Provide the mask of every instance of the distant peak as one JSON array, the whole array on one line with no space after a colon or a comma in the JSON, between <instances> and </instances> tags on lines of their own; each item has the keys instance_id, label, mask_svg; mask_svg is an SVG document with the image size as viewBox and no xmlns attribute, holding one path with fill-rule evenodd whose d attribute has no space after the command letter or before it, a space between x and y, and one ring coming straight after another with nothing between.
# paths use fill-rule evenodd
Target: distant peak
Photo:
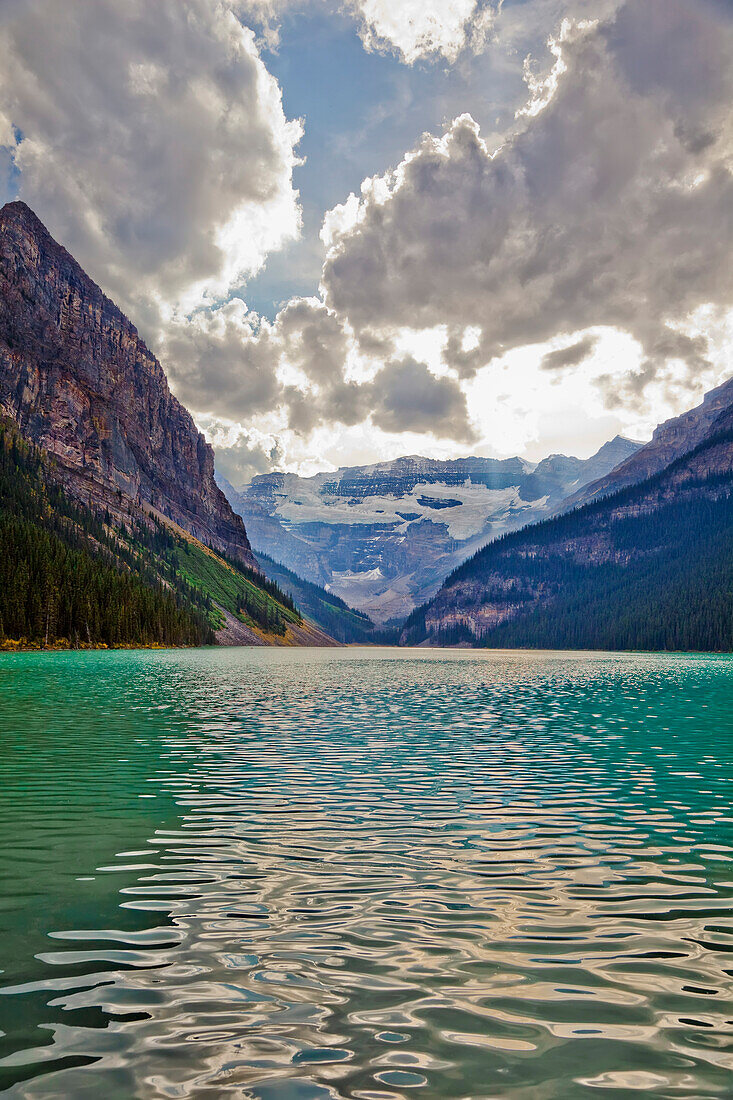
<instances>
[{"instance_id":1,"label":"distant peak","mask_svg":"<svg viewBox=\"0 0 733 1100\"><path fill-rule=\"evenodd\" d=\"M629 455L644 446L646 442L631 439L620 434L617 434L611 439L605 442L591 458L596 458L620 451Z\"/></svg>"},{"instance_id":2,"label":"distant peak","mask_svg":"<svg viewBox=\"0 0 733 1100\"><path fill-rule=\"evenodd\" d=\"M618 434L609 441L610 444L620 444L638 446L644 446L647 441L634 439L620 434Z\"/></svg>"}]
</instances>

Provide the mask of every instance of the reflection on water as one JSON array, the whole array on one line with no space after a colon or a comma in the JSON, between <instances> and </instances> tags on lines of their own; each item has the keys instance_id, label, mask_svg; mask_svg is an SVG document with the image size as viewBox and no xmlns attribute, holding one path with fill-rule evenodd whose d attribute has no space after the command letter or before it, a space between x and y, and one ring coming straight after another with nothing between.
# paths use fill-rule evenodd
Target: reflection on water
<instances>
[{"instance_id":1,"label":"reflection on water","mask_svg":"<svg viewBox=\"0 0 733 1100\"><path fill-rule=\"evenodd\" d=\"M9 1097L239 1097L275 1100L424 1097L574 1098L731 1096L733 1022L730 777L732 748L733 661L728 657L373 651L208 650L155 653L28 654L0 656L0 726L2 730L2 856L0 1072Z\"/></svg>"}]
</instances>

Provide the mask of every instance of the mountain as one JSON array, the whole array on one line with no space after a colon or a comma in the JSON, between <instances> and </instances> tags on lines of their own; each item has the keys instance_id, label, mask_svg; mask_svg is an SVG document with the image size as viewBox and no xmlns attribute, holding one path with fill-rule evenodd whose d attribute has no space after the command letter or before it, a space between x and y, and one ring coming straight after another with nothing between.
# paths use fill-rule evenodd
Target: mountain
<instances>
[{"instance_id":1,"label":"mountain","mask_svg":"<svg viewBox=\"0 0 733 1100\"><path fill-rule=\"evenodd\" d=\"M517 457L504 460L476 457L443 461L413 455L371 465L344 468L305 479L285 472L260 475L238 490L219 479L233 507L243 517L254 547L307 579L324 587L380 624L403 616L436 591L449 571L489 539L549 514L589 479L601 476L635 452L642 445L618 436L588 460L554 454L535 465Z\"/></svg>"},{"instance_id":2,"label":"mountain","mask_svg":"<svg viewBox=\"0 0 733 1100\"><path fill-rule=\"evenodd\" d=\"M389 632L377 629L367 615L351 608L339 597L312 582L304 580L292 571L259 551L257 558L263 573L284 592L293 599L302 613L334 639L343 643L380 644L394 643L399 639L396 627Z\"/></svg>"},{"instance_id":3,"label":"mountain","mask_svg":"<svg viewBox=\"0 0 733 1100\"><path fill-rule=\"evenodd\" d=\"M126 538L111 529L106 518L71 500L49 475L48 465L41 452L23 440L9 422L0 420L0 648L12 648L16 645L98 645L115 646L131 644L194 645L214 642L214 626L206 600L182 581L177 585L175 574L154 568L136 531ZM167 546L158 547L161 558Z\"/></svg>"},{"instance_id":4,"label":"mountain","mask_svg":"<svg viewBox=\"0 0 733 1100\"><path fill-rule=\"evenodd\" d=\"M611 493L621 488L635 484L657 473L678 457L691 450L706 437L716 419L733 404L733 378L724 383L706 394L701 404L677 417L668 420L656 428L650 442L638 449L609 472L597 475L584 486L570 495L563 505L564 510Z\"/></svg>"},{"instance_id":5,"label":"mountain","mask_svg":"<svg viewBox=\"0 0 733 1100\"><path fill-rule=\"evenodd\" d=\"M162 367L140 339L134 327L23 203L13 202L0 209L0 578L0 641L4 644L182 644L333 645L333 640L301 615L291 598L260 572L241 520L214 481L214 455L185 408L171 395Z\"/></svg>"},{"instance_id":6,"label":"mountain","mask_svg":"<svg viewBox=\"0 0 733 1100\"><path fill-rule=\"evenodd\" d=\"M686 437L693 445L643 481L495 541L454 571L435 598L408 618L401 636L402 644L453 643L550 648L733 650L733 404L718 405L703 429Z\"/></svg>"},{"instance_id":7,"label":"mountain","mask_svg":"<svg viewBox=\"0 0 733 1100\"><path fill-rule=\"evenodd\" d=\"M50 646L197 645L223 641L242 644L334 644L305 621L286 592L236 559L226 559L180 528L146 516L143 521L129 515L127 524L115 524L109 512L98 512L69 497L56 478L52 463L39 449L22 438L12 423L0 419L0 648Z\"/></svg>"},{"instance_id":8,"label":"mountain","mask_svg":"<svg viewBox=\"0 0 733 1100\"><path fill-rule=\"evenodd\" d=\"M130 507L167 516L197 538L256 568L242 519L234 513L214 480L214 453L195 426L189 413L171 394L162 367L139 337L136 329L64 249L56 243L34 213L22 202L11 202L0 209L0 412L14 420L23 435L53 457L60 482L70 496L106 509L121 519Z\"/></svg>"}]
</instances>

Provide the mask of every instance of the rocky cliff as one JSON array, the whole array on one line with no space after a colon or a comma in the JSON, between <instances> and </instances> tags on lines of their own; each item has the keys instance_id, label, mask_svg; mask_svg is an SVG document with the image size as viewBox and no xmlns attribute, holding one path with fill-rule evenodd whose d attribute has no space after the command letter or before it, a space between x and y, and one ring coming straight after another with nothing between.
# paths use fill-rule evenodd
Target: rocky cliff
<instances>
[{"instance_id":1,"label":"rocky cliff","mask_svg":"<svg viewBox=\"0 0 733 1100\"><path fill-rule=\"evenodd\" d=\"M68 494L120 517L156 512L171 519L197 538L257 569L241 517L235 514L214 480L214 454L188 413L170 392L162 366L139 337L136 329L46 229L25 203L13 202L0 209L0 411L14 420L22 434L48 453Z\"/></svg>"}]
</instances>

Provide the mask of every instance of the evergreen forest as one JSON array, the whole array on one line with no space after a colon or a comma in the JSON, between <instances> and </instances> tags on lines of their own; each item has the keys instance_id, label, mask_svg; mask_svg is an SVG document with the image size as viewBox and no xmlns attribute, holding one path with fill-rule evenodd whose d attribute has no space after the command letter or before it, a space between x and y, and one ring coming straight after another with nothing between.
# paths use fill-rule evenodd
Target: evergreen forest
<instances>
[{"instance_id":1,"label":"evergreen forest","mask_svg":"<svg viewBox=\"0 0 733 1100\"><path fill-rule=\"evenodd\" d=\"M128 523L114 523L108 511L100 514L72 500L54 478L52 465L42 453L24 440L10 423L0 421L0 645L53 646L198 645L215 643L215 630L224 624L223 608L249 626L274 634L284 635L288 623L301 621L292 599L260 574L154 521L142 522L131 515Z\"/></svg>"}]
</instances>

